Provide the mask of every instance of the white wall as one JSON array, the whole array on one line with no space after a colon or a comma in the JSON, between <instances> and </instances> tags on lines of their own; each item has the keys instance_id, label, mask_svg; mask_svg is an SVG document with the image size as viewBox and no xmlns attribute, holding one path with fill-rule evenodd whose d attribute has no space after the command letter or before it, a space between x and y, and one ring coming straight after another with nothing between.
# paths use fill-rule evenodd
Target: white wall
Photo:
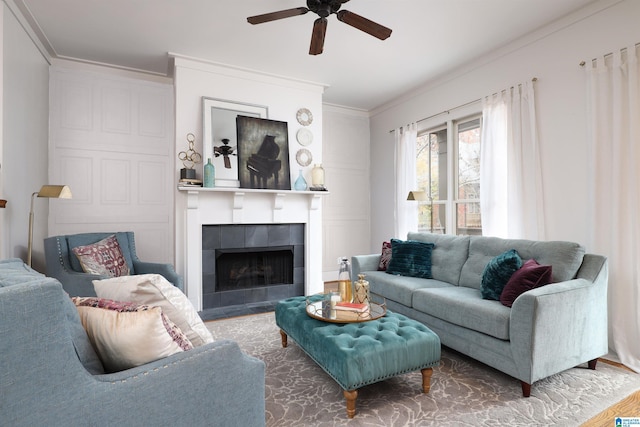
<instances>
[{"instance_id":1,"label":"white wall","mask_svg":"<svg viewBox=\"0 0 640 427\"><path fill-rule=\"evenodd\" d=\"M370 241L370 214L369 153L370 139L368 114L361 111L328 105L324 105L323 140L324 167L326 175L326 185L330 195L324 199L323 224L323 277L325 281L337 280L338 269L337 258L344 256L350 258L354 255L369 253Z\"/></svg>"},{"instance_id":2,"label":"white wall","mask_svg":"<svg viewBox=\"0 0 640 427\"><path fill-rule=\"evenodd\" d=\"M175 183L179 178L179 171L183 166L177 158L177 153L187 149L186 134L193 133L196 138L196 150L203 154L202 137L203 127L202 96L241 103L267 106L269 119L288 122L290 168L292 186L301 167L296 162L295 155L300 146L296 140L296 132L301 126L296 119L296 113L301 108L308 108L313 113L313 121L308 128L314 135L313 143L308 148L314 159L311 165L303 169L306 181L311 183L310 172L314 163L322 162L323 121L322 98L324 86L316 83L298 81L248 70L233 68L172 54L174 65L175 110L176 117L175 128ZM188 195L175 189L176 218L175 231L176 241L176 268L179 273L184 275L187 261L182 254L186 254L185 241L186 235L185 231L187 200ZM198 165L198 178L202 180L202 165Z\"/></svg>"},{"instance_id":3,"label":"white wall","mask_svg":"<svg viewBox=\"0 0 640 427\"><path fill-rule=\"evenodd\" d=\"M586 145L587 127L585 74L579 63L630 45L640 42L640 0L607 0L595 3L575 14L554 23L480 60L461 68L438 81L373 112L371 120L371 187L377 190L372 193L371 249L378 252L380 242L393 234L393 185L393 136L389 130L469 102L537 76L536 99L542 157L547 231L546 240L571 240L586 244L588 239L587 218L589 189Z\"/></svg>"},{"instance_id":4,"label":"white wall","mask_svg":"<svg viewBox=\"0 0 640 427\"><path fill-rule=\"evenodd\" d=\"M0 175L0 198L8 200L7 207L0 210L1 225L0 236L0 258L19 257L26 260L28 233L28 221L31 193L39 190L42 185L48 183L47 165L48 155L48 62L31 40L29 36L6 4L2 3L2 53L0 65L2 72L2 90L0 96L3 112L0 146L2 153ZM47 234L47 200L39 199L35 207L33 266L40 271L44 271L43 248L43 239Z\"/></svg>"},{"instance_id":5,"label":"white wall","mask_svg":"<svg viewBox=\"0 0 640 427\"><path fill-rule=\"evenodd\" d=\"M49 172L51 183L69 185L73 195L72 200L52 200L49 218L49 235L62 235L89 232L134 231L137 254L145 262L174 263L173 213L174 120L173 87L169 79L156 78L131 72L118 72L108 68L81 64L69 61L56 61L50 70L50 135Z\"/></svg>"}]
</instances>

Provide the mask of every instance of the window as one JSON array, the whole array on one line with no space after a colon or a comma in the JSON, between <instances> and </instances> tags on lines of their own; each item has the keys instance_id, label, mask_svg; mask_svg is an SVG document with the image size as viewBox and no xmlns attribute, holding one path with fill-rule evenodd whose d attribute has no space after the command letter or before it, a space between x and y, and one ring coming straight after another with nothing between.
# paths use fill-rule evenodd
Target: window
<instances>
[{"instance_id":1,"label":"window","mask_svg":"<svg viewBox=\"0 0 640 427\"><path fill-rule=\"evenodd\" d=\"M482 235L480 207L480 150L481 116L474 116L460 120L452 120L444 124L420 132L417 139L416 154L416 172L418 188L426 191L429 197L427 201L419 202L419 230L442 234L453 234L448 230L453 230L456 235Z\"/></svg>"}]
</instances>

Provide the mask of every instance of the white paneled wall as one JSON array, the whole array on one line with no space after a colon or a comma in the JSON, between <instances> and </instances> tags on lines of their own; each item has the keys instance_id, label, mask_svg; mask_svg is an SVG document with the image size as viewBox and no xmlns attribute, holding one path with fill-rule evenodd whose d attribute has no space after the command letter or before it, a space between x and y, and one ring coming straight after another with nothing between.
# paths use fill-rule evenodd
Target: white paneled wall
<instances>
[{"instance_id":1,"label":"white paneled wall","mask_svg":"<svg viewBox=\"0 0 640 427\"><path fill-rule=\"evenodd\" d=\"M325 105L323 109L324 120L323 125L323 157L327 189L331 192L324 202L323 221L323 280L336 280L338 271L337 258L343 256L350 257L354 255L370 253L370 200L369 141L369 119L365 113L344 108Z\"/></svg>"},{"instance_id":2,"label":"white paneled wall","mask_svg":"<svg viewBox=\"0 0 640 427\"><path fill-rule=\"evenodd\" d=\"M50 204L49 235L53 235L100 231L135 231L138 254L142 260L174 263L173 208L174 163L173 85L93 71L53 66L50 75L50 183L70 185L73 195L73 200L55 201Z\"/></svg>"}]
</instances>

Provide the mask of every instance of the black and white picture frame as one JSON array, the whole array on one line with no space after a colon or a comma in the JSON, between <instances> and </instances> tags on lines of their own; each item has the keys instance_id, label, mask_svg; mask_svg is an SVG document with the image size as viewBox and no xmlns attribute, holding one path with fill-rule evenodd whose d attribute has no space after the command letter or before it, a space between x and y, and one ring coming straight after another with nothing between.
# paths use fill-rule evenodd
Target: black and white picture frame
<instances>
[{"instance_id":1,"label":"black and white picture frame","mask_svg":"<svg viewBox=\"0 0 640 427\"><path fill-rule=\"evenodd\" d=\"M215 168L215 187L240 187L238 168L238 148L236 118L240 115L250 117L268 119L268 107L264 106L206 97L203 97L203 167L210 157Z\"/></svg>"},{"instance_id":2,"label":"black and white picture frame","mask_svg":"<svg viewBox=\"0 0 640 427\"><path fill-rule=\"evenodd\" d=\"M240 188L286 190L291 190L288 139L288 122L243 116L236 117L238 141L238 161Z\"/></svg>"}]
</instances>

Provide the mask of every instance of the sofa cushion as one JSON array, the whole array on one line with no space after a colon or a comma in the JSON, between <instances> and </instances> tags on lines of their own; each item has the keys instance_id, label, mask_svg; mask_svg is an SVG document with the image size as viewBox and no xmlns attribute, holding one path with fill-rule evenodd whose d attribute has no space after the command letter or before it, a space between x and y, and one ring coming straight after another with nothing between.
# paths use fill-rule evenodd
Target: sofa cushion
<instances>
[{"instance_id":1,"label":"sofa cushion","mask_svg":"<svg viewBox=\"0 0 640 427\"><path fill-rule=\"evenodd\" d=\"M511 277L523 264L521 259L516 250L512 249L493 258L486 266L483 273L481 283L481 294L484 299L499 300L502 292L507 283Z\"/></svg>"},{"instance_id":2,"label":"sofa cushion","mask_svg":"<svg viewBox=\"0 0 640 427\"><path fill-rule=\"evenodd\" d=\"M164 315L160 307L153 307L92 297L73 297L72 299L78 310L82 324L108 372L115 372L137 366L172 355L178 352L184 351L194 348L188 339L177 326Z\"/></svg>"},{"instance_id":3,"label":"sofa cushion","mask_svg":"<svg viewBox=\"0 0 640 427\"><path fill-rule=\"evenodd\" d=\"M510 322L511 309L503 305L498 301L482 299L479 290L466 287L449 286L438 288L424 288L416 290L413 295L413 308L450 323L495 337L502 340L509 340Z\"/></svg>"},{"instance_id":4,"label":"sofa cushion","mask_svg":"<svg viewBox=\"0 0 640 427\"><path fill-rule=\"evenodd\" d=\"M378 267L378 271L386 271L392 256L392 251L391 242L386 242L386 241L382 243L382 247L381 254Z\"/></svg>"},{"instance_id":5,"label":"sofa cushion","mask_svg":"<svg viewBox=\"0 0 640 427\"><path fill-rule=\"evenodd\" d=\"M435 247L432 252L432 275L433 279L456 285L458 285L462 268L468 257L470 240L469 236L461 236L441 235L423 232L408 232L408 239L429 243L433 243Z\"/></svg>"},{"instance_id":6,"label":"sofa cushion","mask_svg":"<svg viewBox=\"0 0 640 427\"><path fill-rule=\"evenodd\" d=\"M552 283L570 280L575 277L584 257L585 248L576 243L560 241L536 241L512 239L503 239L494 237L476 236L471 236L468 259L462 268L459 285L479 289L484 268L492 258L510 249L515 249L523 260L536 259L540 264L551 265L553 270Z\"/></svg>"},{"instance_id":7,"label":"sofa cushion","mask_svg":"<svg viewBox=\"0 0 640 427\"><path fill-rule=\"evenodd\" d=\"M208 343L213 342L213 337L202 321L194 307L182 291L174 286L159 274L145 274L141 275L126 276L100 280L92 280L97 297L114 300L134 302L138 304L161 307L165 315L183 331L195 347Z\"/></svg>"},{"instance_id":8,"label":"sofa cushion","mask_svg":"<svg viewBox=\"0 0 640 427\"><path fill-rule=\"evenodd\" d=\"M439 287L454 286L443 282L432 279L425 279L403 276L398 276L392 275L379 271L367 271L366 278L369 282L371 292L375 294L402 304L406 306L410 307L412 302L412 295L414 290L426 287Z\"/></svg>"},{"instance_id":9,"label":"sofa cushion","mask_svg":"<svg viewBox=\"0 0 640 427\"><path fill-rule=\"evenodd\" d=\"M127 232L118 232L114 233L83 233L64 236L68 246L70 262L73 270L79 272L84 272L79 259L73 253L73 248L80 246L86 246L97 242L113 234L115 235L121 250L131 274L135 274L135 271L132 258L129 249L129 238Z\"/></svg>"},{"instance_id":10,"label":"sofa cushion","mask_svg":"<svg viewBox=\"0 0 640 427\"><path fill-rule=\"evenodd\" d=\"M427 279L432 278L431 269L431 254L435 244L409 240L405 241L397 239L391 239L392 251L392 256L385 272L389 274L423 278Z\"/></svg>"},{"instance_id":11,"label":"sofa cushion","mask_svg":"<svg viewBox=\"0 0 640 427\"><path fill-rule=\"evenodd\" d=\"M511 307L516 298L523 293L527 291L550 283L552 275L552 266L540 265L534 258L526 261L520 269L514 273L505 286L500 296L500 302L507 307Z\"/></svg>"}]
</instances>

